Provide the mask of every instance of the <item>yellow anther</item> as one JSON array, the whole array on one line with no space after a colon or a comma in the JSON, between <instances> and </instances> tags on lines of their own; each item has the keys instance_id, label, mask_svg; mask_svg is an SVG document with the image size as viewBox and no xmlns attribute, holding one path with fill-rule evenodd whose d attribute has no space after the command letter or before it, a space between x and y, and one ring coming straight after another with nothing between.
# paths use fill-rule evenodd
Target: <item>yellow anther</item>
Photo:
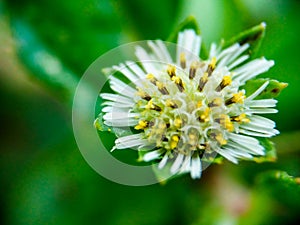
<instances>
[{"instance_id":1,"label":"yellow anther","mask_svg":"<svg viewBox=\"0 0 300 225\"><path fill-rule=\"evenodd\" d=\"M203 122L208 122L209 121L210 109L208 108L206 108L204 112L200 115L200 120Z\"/></svg>"},{"instance_id":2,"label":"yellow anther","mask_svg":"<svg viewBox=\"0 0 300 225\"><path fill-rule=\"evenodd\" d=\"M154 107L153 100L151 99L147 104L145 107L147 109L153 109Z\"/></svg>"},{"instance_id":3,"label":"yellow anther","mask_svg":"<svg viewBox=\"0 0 300 225\"><path fill-rule=\"evenodd\" d=\"M206 83L208 80L208 74L206 71L201 78L201 81Z\"/></svg>"},{"instance_id":4,"label":"yellow anther","mask_svg":"<svg viewBox=\"0 0 300 225\"><path fill-rule=\"evenodd\" d=\"M220 98L215 98L213 101L208 104L209 107L213 107L220 106L222 103L222 99Z\"/></svg>"},{"instance_id":5,"label":"yellow anther","mask_svg":"<svg viewBox=\"0 0 300 225\"><path fill-rule=\"evenodd\" d=\"M202 101L198 101L196 107L199 108L202 106Z\"/></svg>"},{"instance_id":6,"label":"yellow anther","mask_svg":"<svg viewBox=\"0 0 300 225\"><path fill-rule=\"evenodd\" d=\"M158 81L157 80L155 84L158 88L159 89L163 89L164 88L164 84Z\"/></svg>"},{"instance_id":7,"label":"yellow anther","mask_svg":"<svg viewBox=\"0 0 300 225\"><path fill-rule=\"evenodd\" d=\"M221 117L221 124L230 132L232 132L234 129L233 123L231 122L230 117L224 114L222 114Z\"/></svg>"},{"instance_id":8,"label":"yellow anther","mask_svg":"<svg viewBox=\"0 0 300 225\"><path fill-rule=\"evenodd\" d=\"M171 149L175 149L177 147L179 140L179 136L177 135L173 135L170 142L170 147Z\"/></svg>"},{"instance_id":9,"label":"yellow anther","mask_svg":"<svg viewBox=\"0 0 300 225\"><path fill-rule=\"evenodd\" d=\"M224 139L221 133L217 134L215 138L219 143L221 145L226 145L227 144L227 140Z\"/></svg>"},{"instance_id":10,"label":"yellow anther","mask_svg":"<svg viewBox=\"0 0 300 225\"><path fill-rule=\"evenodd\" d=\"M183 53L180 53L180 64L183 69L186 67L186 60L185 53L181 52Z\"/></svg>"},{"instance_id":11,"label":"yellow anther","mask_svg":"<svg viewBox=\"0 0 300 225\"><path fill-rule=\"evenodd\" d=\"M172 78L172 82L173 80L176 84L180 84L181 83L181 79L179 77L175 76L173 76Z\"/></svg>"},{"instance_id":12,"label":"yellow anther","mask_svg":"<svg viewBox=\"0 0 300 225\"><path fill-rule=\"evenodd\" d=\"M176 75L176 67L173 65L168 65L167 72L171 78Z\"/></svg>"},{"instance_id":13,"label":"yellow anther","mask_svg":"<svg viewBox=\"0 0 300 225\"><path fill-rule=\"evenodd\" d=\"M146 121L140 120L138 124L138 126L137 124L134 128L137 130L145 129L148 125L148 122Z\"/></svg>"},{"instance_id":14,"label":"yellow anther","mask_svg":"<svg viewBox=\"0 0 300 225\"><path fill-rule=\"evenodd\" d=\"M213 70L216 66L216 64L217 60L216 57L213 57L210 63L210 66Z\"/></svg>"},{"instance_id":15,"label":"yellow anther","mask_svg":"<svg viewBox=\"0 0 300 225\"><path fill-rule=\"evenodd\" d=\"M228 75L226 76L224 76L222 82L222 86L225 86L223 87L230 85L232 81L230 76Z\"/></svg>"},{"instance_id":16,"label":"yellow anther","mask_svg":"<svg viewBox=\"0 0 300 225\"><path fill-rule=\"evenodd\" d=\"M245 96L243 92L237 92L239 93L235 93L232 98L232 102L239 103L243 104L242 103L244 102Z\"/></svg>"},{"instance_id":17,"label":"yellow anther","mask_svg":"<svg viewBox=\"0 0 300 225\"><path fill-rule=\"evenodd\" d=\"M247 114L243 113L238 116L231 118L235 121L241 123L249 123L250 121L250 119L246 117L246 115Z\"/></svg>"},{"instance_id":18,"label":"yellow anther","mask_svg":"<svg viewBox=\"0 0 300 225\"><path fill-rule=\"evenodd\" d=\"M148 80L152 80L155 79L154 75L150 73L146 75L146 77Z\"/></svg>"},{"instance_id":19,"label":"yellow anther","mask_svg":"<svg viewBox=\"0 0 300 225\"><path fill-rule=\"evenodd\" d=\"M185 53L183 52L181 53L180 54L180 61L186 61Z\"/></svg>"},{"instance_id":20,"label":"yellow anther","mask_svg":"<svg viewBox=\"0 0 300 225\"><path fill-rule=\"evenodd\" d=\"M179 118L175 118L174 122L174 126L178 128L181 127L182 123L182 120Z\"/></svg>"},{"instance_id":21,"label":"yellow anther","mask_svg":"<svg viewBox=\"0 0 300 225\"><path fill-rule=\"evenodd\" d=\"M178 108L178 105L173 101L169 99L167 99L165 103L167 107L176 108Z\"/></svg>"}]
</instances>

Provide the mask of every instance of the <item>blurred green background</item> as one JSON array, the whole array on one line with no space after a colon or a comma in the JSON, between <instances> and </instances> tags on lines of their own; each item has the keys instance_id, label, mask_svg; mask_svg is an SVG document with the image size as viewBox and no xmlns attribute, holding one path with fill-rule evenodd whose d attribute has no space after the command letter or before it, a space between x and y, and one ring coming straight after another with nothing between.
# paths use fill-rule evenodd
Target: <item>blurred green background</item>
<instances>
[{"instance_id":1,"label":"blurred green background","mask_svg":"<svg viewBox=\"0 0 300 225\"><path fill-rule=\"evenodd\" d=\"M201 224L295 224L299 220L300 196L300 159L299 86L300 82L299 47L298 41L300 36L299 21L300 2L296 0L210 0L151 0L73 0L60 1L56 0L0 0L0 99L1 103L0 118L1 129L0 176L1 185L0 200L0 224L97 224L118 225L137 224L141 225L160 224L196 225ZM144 187L130 187L113 183L101 177L88 166L77 147L72 132L71 115L72 99L77 82L86 69L98 56L123 43L146 39L166 39L173 29L189 15L194 15L199 23L206 46L213 41L219 42L223 38L227 39L241 31L264 21L267 23L267 31L259 54L275 60L276 64L266 76L289 83L289 87L280 95L278 107L279 113L273 116L281 135L273 139L278 150L278 159L276 163L272 162L259 164L251 162L242 162L238 165L227 164L211 166L205 171L201 180L192 181L188 176L181 177L164 185L155 185Z\"/></svg>"}]
</instances>

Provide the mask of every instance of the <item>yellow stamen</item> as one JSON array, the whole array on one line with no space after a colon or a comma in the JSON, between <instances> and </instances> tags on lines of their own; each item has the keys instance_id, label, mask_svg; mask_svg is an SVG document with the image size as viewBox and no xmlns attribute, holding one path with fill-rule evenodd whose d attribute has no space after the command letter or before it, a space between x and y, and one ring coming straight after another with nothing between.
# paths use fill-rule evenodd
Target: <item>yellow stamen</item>
<instances>
[{"instance_id":1,"label":"yellow stamen","mask_svg":"<svg viewBox=\"0 0 300 225\"><path fill-rule=\"evenodd\" d=\"M178 108L178 105L173 101L169 99L167 99L165 103L167 107L176 108Z\"/></svg>"},{"instance_id":2,"label":"yellow stamen","mask_svg":"<svg viewBox=\"0 0 300 225\"><path fill-rule=\"evenodd\" d=\"M212 69L215 69L217 60L216 57L213 57L211 61L210 66Z\"/></svg>"},{"instance_id":3,"label":"yellow stamen","mask_svg":"<svg viewBox=\"0 0 300 225\"><path fill-rule=\"evenodd\" d=\"M221 124L230 132L232 132L234 129L233 123L231 122L230 117L224 114L223 114L220 116L221 120Z\"/></svg>"},{"instance_id":4,"label":"yellow stamen","mask_svg":"<svg viewBox=\"0 0 300 225\"><path fill-rule=\"evenodd\" d=\"M175 149L177 147L179 140L179 136L177 135L173 135L171 139L170 146L171 149Z\"/></svg>"},{"instance_id":5,"label":"yellow stamen","mask_svg":"<svg viewBox=\"0 0 300 225\"><path fill-rule=\"evenodd\" d=\"M202 101L198 101L196 107L199 108L202 106Z\"/></svg>"},{"instance_id":6,"label":"yellow stamen","mask_svg":"<svg viewBox=\"0 0 300 225\"><path fill-rule=\"evenodd\" d=\"M242 114L236 117L233 117L232 120L233 120L240 123L249 123L250 121L250 119L246 117L246 115L247 114L243 113Z\"/></svg>"},{"instance_id":7,"label":"yellow stamen","mask_svg":"<svg viewBox=\"0 0 300 225\"><path fill-rule=\"evenodd\" d=\"M245 96L243 92L237 92L239 93L235 93L232 98L232 101L236 103L241 103L242 104L244 102Z\"/></svg>"},{"instance_id":8,"label":"yellow stamen","mask_svg":"<svg viewBox=\"0 0 300 225\"><path fill-rule=\"evenodd\" d=\"M210 109L208 108L206 108L204 112L201 114L200 119L201 122L208 122L209 121Z\"/></svg>"},{"instance_id":9,"label":"yellow stamen","mask_svg":"<svg viewBox=\"0 0 300 225\"><path fill-rule=\"evenodd\" d=\"M148 80L152 80L155 79L154 75L150 73L146 75L146 77Z\"/></svg>"},{"instance_id":10,"label":"yellow stamen","mask_svg":"<svg viewBox=\"0 0 300 225\"><path fill-rule=\"evenodd\" d=\"M222 99L220 98L215 98L215 99L207 105L210 107L220 106L222 103Z\"/></svg>"},{"instance_id":11,"label":"yellow stamen","mask_svg":"<svg viewBox=\"0 0 300 225\"><path fill-rule=\"evenodd\" d=\"M172 77L172 81L173 81L177 84L178 84L182 81L181 80L179 77L174 76Z\"/></svg>"},{"instance_id":12,"label":"yellow stamen","mask_svg":"<svg viewBox=\"0 0 300 225\"><path fill-rule=\"evenodd\" d=\"M180 53L180 64L183 69L187 68L186 67L186 60L185 53L181 52L183 53Z\"/></svg>"},{"instance_id":13,"label":"yellow stamen","mask_svg":"<svg viewBox=\"0 0 300 225\"><path fill-rule=\"evenodd\" d=\"M173 65L168 65L167 72L171 78L176 75L176 67Z\"/></svg>"},{"instance_id":14,"label":"yellow stamen","mask_svg":"<svg viewBox=\"0 0 300 225\"><path fill-rule=\"evenodd\" d=\"M174 121L174 126L178 128L181 127L182 123L182 120L180 118L176 118Z\"/></svg>"},{"instance_id":15,"label":"yellow stamen","mask_svg":"<svg viewBox=\"0 0 300 225\"><path fill-rule=\"evenodd\" d=\"M134 128L137 130L145 129L148 125L148 121L146 121L140 120L138 124L138 126L137 124Z\"/></svg>"},{"instance_id":16,"label":"yellow stamen","mask_svg":"<svg viewBox=\"0 0 300 225\"><path fill-rule=\"evenodd\" d=\"M231 76L227 75L223 77L222 84L224 87L230 85L232 81L231 78Z\"/></svg>"},{"instance_id":17,"label":"yellow stamen","mask_svg":"<svg viewBox=\"0 0 300 225\"><path fill-rule=\"evenodd\" d=\"M219 143L221 145L226 145L227 144L227 140L224 139L221 133L218 133L215 138Z\"/></svg>"}]
</instances>

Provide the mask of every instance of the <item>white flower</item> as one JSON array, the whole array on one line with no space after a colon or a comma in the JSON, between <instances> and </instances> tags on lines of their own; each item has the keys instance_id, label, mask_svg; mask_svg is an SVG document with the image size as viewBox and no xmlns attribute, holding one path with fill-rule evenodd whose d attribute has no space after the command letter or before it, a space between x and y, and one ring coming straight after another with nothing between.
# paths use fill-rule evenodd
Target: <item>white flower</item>
<instances>
[{"instance_id":1,"label":"white flower","mask_svg":"<svg viewBox=\"0 0 300 225\"><path fill-rule=\"evenodd\" d=\"M136 47L136 55L140 62L138 63L128 61L112 68L123 74L133 85L127 84L115 76L110 76L110 87L116 94L106 93L99 94L105 101L102 111L105 124L114 128L133 127L138 133L122 136L116 139L114 149L136 148L140 150L148 150L141 160L147 161L158 160L158 168L163 169L167 163L171 164L169 171L173 174L190 172L192 178L201 178L202 161L212 155L218 153L233 163L237 163L239 159L251 159L255 155L264 155L264 149L255 137L270 137L279 133L275 128L275 123L271 120L261 116L261 114L276 113L275 105L277 101L273 99L254 100L268 85L268 81L249 96L240 88L246 81L269 70L275 62L261 58L246 62L249 57L245 52L249 48L249 44L241 45L237 43L221 51L214 43L211 47L208 60L202 60L195 56L200 56L201 37L192 30L185 30L179 33L178 37L176 62L174 62L164 43L160 40L147 42L153 52L149 53L141 47ZM167 64L154 62L153 60L167 62Z\"/></svg>"}]
</instances>

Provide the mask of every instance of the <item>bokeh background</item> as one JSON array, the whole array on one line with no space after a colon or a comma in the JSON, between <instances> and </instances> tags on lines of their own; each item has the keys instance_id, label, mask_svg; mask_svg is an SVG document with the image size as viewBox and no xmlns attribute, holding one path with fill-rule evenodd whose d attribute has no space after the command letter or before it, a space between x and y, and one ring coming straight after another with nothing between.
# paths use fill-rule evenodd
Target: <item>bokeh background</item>
<instances>
[{"instance_id":1,"label":"bokeh background","mask_svg":"<svg viewBox=\"0 0 300 225\"><path fill-rule=\"evenodd\" d=\"M0 162L0 224L26 225L31 224L93 224L116 225L123 224L155 225L242 224L256 225L267 224L296 224L299 219L300 199L300 155L299 90L300 79L299 38L300 2L296 0L163 0L64 0L0 0L0 135L1 139ZM159 184L145 187L130 187L113 183L103 178L90 168L81 155L76 145L72 131L71 116L72 99L77 83L84 72L95 59L107 51L121 44L133 41L148 39L166 39L173 29L189 15L194 15L200 25L204 41L207 46L213 41L219 42L223 38L227 39L245 29L265 21L267 25L267 31L259 54L275 60L276 66L270 70L267 76L289 83L289 87L280 95L278 107L279 113L273 116L281 135L273 139L278 150L278 161L258 164L251 162L241 162L238 166L227 163L212 166L206 170L200 180L194 181L187 176L172 180L163 186Z\"/></svg>"}]
</instances>

